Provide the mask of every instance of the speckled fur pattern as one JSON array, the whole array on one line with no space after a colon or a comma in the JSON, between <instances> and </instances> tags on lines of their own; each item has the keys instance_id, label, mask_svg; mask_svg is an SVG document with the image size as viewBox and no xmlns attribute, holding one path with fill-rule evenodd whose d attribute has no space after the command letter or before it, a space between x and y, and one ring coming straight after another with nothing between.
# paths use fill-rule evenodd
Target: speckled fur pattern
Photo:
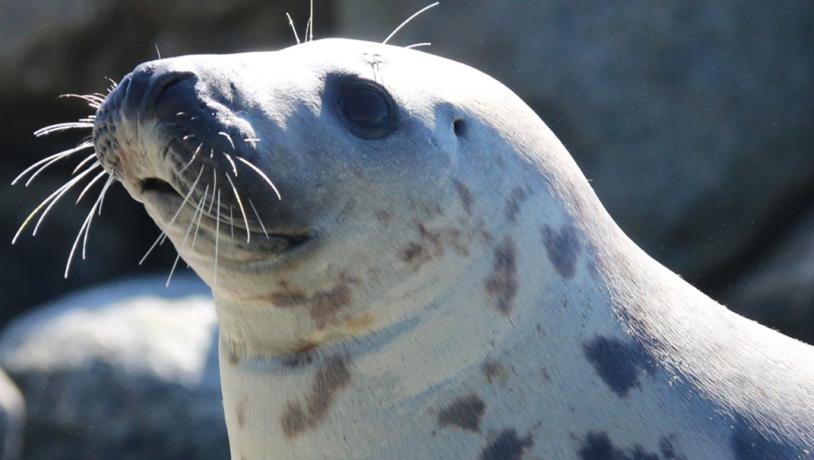
<instances>
[{"instance_id":1,"label":"speckled fur pattern","mask_svg":"<svg viewBox=\"0 0 814 460\"><path fill-rule=\"evenodd\" d=\"M531 109L500 83L468 66L417 51L358 41L330 39L311 42L276 52L176 58L149 64L155 68L195 72L202 100L218 100L218 110L239 114L261 140L258 165L281 186L282 203L269 194L253 194L264 210L289 205L317 237L310 247L289 257L263 257L263 248L225 240L218 278L212 270L212 225L207 226L195 251L180 243L192 209L170 224L159 202L144 204L193 268L214 290L221 330L221 372L225 413L234 460L333 458L384 459L745 459L814 458L814 349L729 312L647 256L616 226L563 146ZM388 90L398 107L399 126L390 136L375 140L356 139L335 115L330 84L335 73L374 81ZM160 141L142 137L136 143L155 156ZM145 164L124 150L122 159Z\"/></svg>"}]
</instances>

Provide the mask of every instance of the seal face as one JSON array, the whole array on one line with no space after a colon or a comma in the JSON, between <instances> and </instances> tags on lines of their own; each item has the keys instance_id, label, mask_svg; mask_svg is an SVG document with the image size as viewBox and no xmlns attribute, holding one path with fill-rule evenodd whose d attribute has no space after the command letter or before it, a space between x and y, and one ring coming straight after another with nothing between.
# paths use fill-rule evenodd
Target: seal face
<instances>
[{"instance_id":1,"label":"seal face","mask_svg":"<svg viewBox=\"0 0 814 460\"><path fill-rule=\"evenodd\" d=\"M810 458L814 453L814 367L813 349L742 318L709 299L640 251L611 220L563 146L529 107L497 81L467 66L412 50L352 40L320 40L274 52L180 57L140 64L99 107L94 126L94 142L101 165L141 202L187 262L212 288L217 304L223 396L233 458L323 458L326 452L341 458Z\"/></svg>"}]
</instances>

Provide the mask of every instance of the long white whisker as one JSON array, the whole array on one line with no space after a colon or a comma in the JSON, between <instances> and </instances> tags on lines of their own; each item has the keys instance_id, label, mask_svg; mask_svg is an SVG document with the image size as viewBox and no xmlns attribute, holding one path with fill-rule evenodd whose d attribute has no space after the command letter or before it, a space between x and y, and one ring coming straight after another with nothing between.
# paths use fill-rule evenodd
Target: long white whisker
<instances>
[{"instance_id":1,"label":"long white whisker","mask_svg":"<svg viewBox=\"0 0 814 460\"><path fill-rule=\"evenodd\" d=\"M36 162L27 168L15 177L10 185L14 185L26 175L30 172L36 169L42 165L42 169L37 171L37 174L55 162L61 159L69 156L77 152L94 146L92 142L87 141L80 144L75 147L56 153ZM27 181L25 185L27 186L33 178Z\"/></svg>"},{"instance_id":2,"label":"long white whisker","mask_svg":"<svg viewBox=\"0 0 814 460\"><path fill-rule=\"evenodd\" d=\"M238 156L237 159L248 166L255 172L263 179L267 182L274 192L279 200L282 200L281 195L277 188L274 184L268 177L268 176L264 173L257 167L253 164L247 160L243 158Z\"/></svg>"},{"instance_id":3,"label":"long white whisker","mask_svg":"<svg viewBox=\"0 0 814 460\"><path fill-rule=\"evenodd\" d=\"M103 208L105 197L107 192L109 188L106 183L106 185L105 189L104 187L100 196L100 201L98 211L98 215L101 216ZM111 176L108 182L110 182L114 180L114 176L111 175Z\"/></svg>"},{"instance_id":4,"label":"long white whisker","mask_svg":"<svg viewBox=\"0 0 814 460\"><path fill-rule=\"evenodd\" d=\"M195 245L197 238L198 232L199 234L200 225L203 215L203 208L201 208L201 212L198 213L195 232L193 238L191 245L191 250L194 251ZM215 188L213 188L212 203L215 199ZM195 217L193 214L193 221ZM208 189L206 191L208 194ZM207 196L205 194L204 198Z\"/></svg>"},{"instance_id":5,"label":"long white whisker","mask_svg":"<svg viewBox=\"0 0 814 460\"><path fill-rule=\"evenodd\" d=\"M203 213L204 204L208 195L209 186L207 186L205 190L204 195L197 205L195 213L194 213L184 237L181 243L178 247L178 253L175 259L164 287L169 287L173 275L181 256L180 255L180 251L184 246L190 235L196 221L196 216Z\"/></svg>"},{"instance_id":6,"label":"long white whisker","mask_svg":"<svg viewBox=\"0 0 814 460\"><path fill-rule=\"evenodd\" d=\"M138 263L139 266L141 266L154 249L158 246L163 244L167 237L166 232L165 234L162 230L159 235L155 241L150 247L145 254Z\"/></svg>"},{"instance_id":7,"label":"long white whisker","mask_svg":"<svg viewBox=\"0 0 814 460\"><path fill-rule=\"evenodd\" d=\"M420 42L422 43L417 43L406 46L405 49L412 49L422 47L428 47L432 45L432 43L430 42Z\"/></svg>"},{"instance_id":8,"label":"long white whisker","mask_svg":"<svg viewBox=\"0 0 814 460\"><path fill-rule=\"evenodd\" d=\"M38 129L33 133L37 137L42 137L54 133L74 129L90 129L94 126L92 122L80 120L75 122L66 122L54 124Z\"/></svg>"},{"instance_id":9,"label":"long white whisker","mask_svg":"<svg viewBox=\"0 0 814 460\"><path fill-rule=\"evenodd\" d=\"M226 177L230 184L238 205L239 209L242 213L245 225L246 225L247 243L250 243L250 229L246 213L239 195L236 188L229 175L225 174Z\"/></svg>"},{"instance_id":10,"label":"long white whisker","mask_svg":"<svg viewBox=\"0 0 814 460\"><path fill-rule=\"evenodd\" d=\"M216 222L215 248L214 255L214 278L213 287L217 287L218 267L219 243L219 235L220 213L220 202L221 194L219 189L217 192L218 198Z\"/></svg>"},{"instance_id":11,"label":"long white whisker","mask_svg":"<svg viewBox=\"0 0 814 460\"><path fill-rule=\"evenodd\" d=\"M93 152L81 161L74 169L71 174L73 175L89 162L93 160L96 156L96 152Z\"/></svg>"},{"instance_id":12,"label":"long white whisker","mask_svg":"<svg viewBox=\"0 0 814 460\"><path fill-rule=\"evenodd\" d=\"M33 235L35 236L37 229L42 222L45 216L55 203L60 200L62 196L78 183L97 166L91 166L78 176L72 179L55 191L39 204L27 217L21 225L14 237L11 244L14 244L21 233L38 213L41 209L45 207L45 210L39 219L35 227Z\"/></svg>"},{"instance_id":13,"label":"long white whisker","mask_svg":"<svg viewBox=\"0 0 814 460\"><path fill-rule=\"evenodd\" d=\"M217 188L217 170L213 168L213 193L211 201L208 210L207 208L207 213L210 214L215 203L215 195L214 190L218 189Z\"/></svg>"},{"instance_id":14,"label":"long white whisker","mask_svg":"<svg viewBox=\"0 0 814 460\"><path fill-rule=\"evenodd\" d=\"M435 2L431 4L426 6L415 13L409 17L393 30L390 35L389 34L381 44L387 44L392 37L405 26L415 18L423 13L428 10L438 5L441 2Z\"/></svg>"},{"instance_id":15,"label":"long white whisker","mask_svg":"<svg viewBox=\"0 0 814 460\"><path fill-rule=\"evenodd\" d=\"M67 279L69 275L69 272L72 260L74 256L80 239L84 231L88 229L91 220L95 212L96 208L100 203L103 197L104 193L100 193L100 195L90 210L78 233L70 251L64 274L64 278ZM111 177L106 185L112 183L112 175Z\"/></svg>"},{"instance_id":16,"label":"long white whisker","mask_svg":"<svg viewBox=\"0 0 814 460\"><path fill-rule=\"evenodd\" d=\"M87 243L91 226L93 221L92 213L89 215L91 216L85 229L85 235L83 239L82 254L82 260L86 260L86 253ZM114 177L110 176L104 185L100 193L100 208L104 196L110 186L114 181Z\"/></svg>"},{"instance_id":17,"label":"long white whisker","mask_svg":"<svg viewBox=\"0 0 814 460\"><path fill-rule=\"evenodd\" d=\"M250 198L249 197L248 201L256 217L257 218L263 232L267 239L271 239L262 220L255 206Z\"/></svg>"},{"instance_id":18,"label":"long white whisker","mask_svg":"<svg viewBox=\"0 0 814 460\"><path fill-rule=\"evenodd\" d=\"M235 163L230 155L224 152L220 152L226 157L227 160L230 164L232 168L233 172L236 178L238 174L237 168Z\"/></svg>"},{"instance_id":19,"label":"long white whisker","mask_svg":"<svg viewBox=\"0 0 814 460\"><path fill-rule=\"evenodd\" d=\"M203 145L203 143L200 143L194 152L191 158L179 172L179 174L182 174L194 161L197 156Z\"/></svg>"},{"instance_id":20,"label":"long white whisker","mask_svg":"<svg viewBox=\"0 0 814 460\"><path fill-rule=\"evenodd\" d=\"M108 173L106 171L102 171L96 175L85 187L81 192L74 204L78 204L86 193L93 187L93 185L105 175Z\"/></svg>"},{"instance_id":21,"label":"long white whisker","mask_svg":"<svg viewBox=\"0 0 814 460\"><path fill-rule=\"evenodd\" d=\"M172 225L179 215L181 211L195 190L198 183L202 175L206 165L202 165L198 175L193 183L190 187L181 204L167 225Z\"/></svg>"},{"instance_id":22,"label":"long white whisker","mask_svg":"<svg viewBox=\"0 0 814 460\"><path fill-rule=\"evenodd\" d=\"M233 141L231 137L228 133L221 131L216 134L223 136L224 137L225 137L230 144L232 148L233 152L235 150L235 146Z\"/></svg>"},{"instance_id":23,"label":"long white whisker","mask_svg":"<svg viewBox=\"0 0 814 460\"><path fill-rule=\"evenodd\" d=\"M293 21L293 20L288 12L284 13L288 19L289 23L290 26L292 30L297 44L301 43L298 35L296 29L295 25Z\"/></svg>"},{"instance_id":24,"label":"long white whisker","mask_svg":"<svg viewBox=\"0 0 814 460\"><path fill-rule=\"evenodd\" d=\"M304 40L306 43L310 40L308 40L311 23L312 22L310 18L306 21L306 28L304 34Z\"/></svg>"},{"instance_id":25,"label":"long white whisker","mask_svg":"<svg viewBox=\"0 0 814 460\"><path fill-rule=\"evenodd\" d=\"M310 0L310 15L309 19L310 27L310 35L308 41L313 41L314 31L314 4L313 0Z\"/></svg>"},{"instance_id":26,"label":"long white whisker","mask_svg":"<svg viewBox=\"0 0 814 460\"><path fill-rule=\"evenodd\" d=\"M233 212L233 208L230 204L229 210L230 220L230 234L232 239L234 239L234 227Z\"/></svg>"}]
</instances>

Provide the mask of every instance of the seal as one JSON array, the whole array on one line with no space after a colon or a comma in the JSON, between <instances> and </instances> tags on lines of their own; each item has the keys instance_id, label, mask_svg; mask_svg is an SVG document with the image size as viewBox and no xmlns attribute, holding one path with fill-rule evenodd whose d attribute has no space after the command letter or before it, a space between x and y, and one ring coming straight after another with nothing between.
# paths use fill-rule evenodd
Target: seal
<instances>
[{"instance_id":1,"label":"seal","mask_svg":"<svg viewBox=\"0 0 814 460\"><path fill-rule=\"evenodd\" d=\"M527 105L499 82L468 66L411 49L353 40L327 38L272 52L177 57L142 63L105 97L88 97L99 109L92 123L96 156L106 172L143 205L184 259L213 290L219 323L222 390L232 456L236 459L298 458L671 459L814 458L814 349L728 311L646 255L616 226L559 140Z\"/></svg>"}]
</instances>

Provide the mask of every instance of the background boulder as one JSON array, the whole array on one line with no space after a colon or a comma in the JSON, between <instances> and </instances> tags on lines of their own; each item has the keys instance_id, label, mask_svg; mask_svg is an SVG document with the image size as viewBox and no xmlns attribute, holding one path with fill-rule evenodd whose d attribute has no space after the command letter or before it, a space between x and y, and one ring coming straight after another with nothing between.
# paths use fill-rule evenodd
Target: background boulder
<instances>
[{"instance_id":1,"label":"background boulder","mask_svg":"<svg viewBox=\"0 0 814 460\"><path fill-rule=\"evenodd\" d=\"M187 277L175 279L169 289L163 288L163 279L151 278L121 282L71 295L14 321L0 338L0 363L20 387L27 405L24 456L26 460L111 459L226 459L229 452L222 405L217 357L217 332L214 308L207 288L198 280Z\"/></svg>"}]
</instances>

